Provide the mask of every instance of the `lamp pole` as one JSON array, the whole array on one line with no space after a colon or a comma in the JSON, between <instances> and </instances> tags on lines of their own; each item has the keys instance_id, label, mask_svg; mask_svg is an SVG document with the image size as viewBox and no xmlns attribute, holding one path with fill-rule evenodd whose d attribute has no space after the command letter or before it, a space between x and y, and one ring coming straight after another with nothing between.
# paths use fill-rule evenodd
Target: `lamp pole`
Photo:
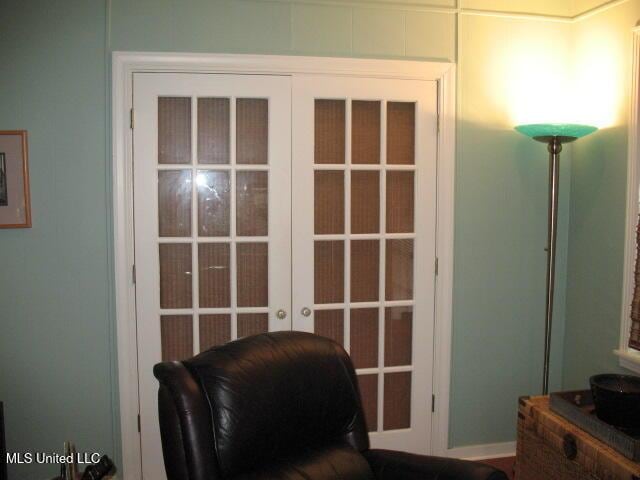
<instances>
[{"instance_id":1,"label":"lamp pole","mask_svg":"<svg viewBox=\"0 0 640 480\"><path fill-rule=\"evenodd\" d=\"M545 249L547 253L545 324L543 380L542 394L547 395L549 391L550 362L555 282L556 243L557 235L558 204L560 155L563 148L563 144L575 141L579 137L564 135L542 135L532 137L537 141L546 143L549 154L549 166L548 217L547 244Z\"/></svg>"},{"instance_id":2,"label":"lamp pole","mask_svg":"<svg viewBox=\"0 0 640 480\"><path fill-rule=\"evenodd\" d=\"M559 136L554 136L547 140L547 147L549 154L549 187L548 210L548 225L547 244L546 248L547 256L546 297L545 337L544 352L543 391L543 395L547 395L549 388L549 374L554 297L556 249L558 206L559 176L560 154L562 150L562 142Z\"/></svg>"}]
</instances>

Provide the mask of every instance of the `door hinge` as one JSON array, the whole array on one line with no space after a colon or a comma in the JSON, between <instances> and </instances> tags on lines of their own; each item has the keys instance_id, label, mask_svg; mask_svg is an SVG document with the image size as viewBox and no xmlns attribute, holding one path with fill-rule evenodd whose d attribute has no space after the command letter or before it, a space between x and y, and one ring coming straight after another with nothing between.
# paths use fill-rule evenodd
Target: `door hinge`
<instances>
[{"instance_id":1,"label":"door hinge","mask_svg":"<svg viewBox=\"0 0 640 480\"><path fill-rule=\"evenodd\" d=\"M132 129L133 131L134 125L134 110L132 107L130 110L130 129Z\"/></svg>"},{"instance_id":2,"label":"door hinge","mask_svg":"<svg viewBox=\"0 0 640 480\"><path fill-rule=\"evenodd\" d=\"M435 271L435 275L437 276L439 272L439 260L436 256L435 261L435 265L434 269Z\"/></svg>"},{"instance_id":3,"label":"door hinge","mask_svg":"<svg viewBox=\"0 0 640 480\"><path fill-rule=\"evenodd\" d=\"M139 414L137 416L137 427L139 434L141 431L141 418Z\"/></svg>"},{"instance_id":4,"label":"door hinge","mask_svg":"<svg viewBox=\"0 0 640 480\"><path fill-rule=\"evenodd\" d=\"M132 283L135 284L136 284L136 268L135 264L133 265L132 266Z\"/></svg>"},{"instance_id":5,"label":"door hinge","mask_svg":"<svg viewBox=\"0 0 640 480\"><path fill-rule=\"evenodd\" d=\"M435 396L433 393L432 398L431 412L433 412L431 413L435 412Z\"/></svg>"}]
</instances>

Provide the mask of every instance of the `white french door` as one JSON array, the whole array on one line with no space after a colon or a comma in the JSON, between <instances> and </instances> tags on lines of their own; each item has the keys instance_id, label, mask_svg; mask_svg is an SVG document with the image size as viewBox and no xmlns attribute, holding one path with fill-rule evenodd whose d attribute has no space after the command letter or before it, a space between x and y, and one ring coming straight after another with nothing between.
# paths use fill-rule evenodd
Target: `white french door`
<instances>
[{"instance_id":1,"label":"white french door","mask_svg":"<svg viewBox=\"0 0 640 480\"><path fill-rule=\"evenodd\" d=\"M335 339L349 351L356 367L367 421L374 447L430 453L434 304L434 275L436 227L437 82L328 76L142 73L134 75L133 102L135 114L133 137L137 340L143 477L156 480L164 478L157 412L157 383L152 374L153 365L161 361L187 358L212 346L259 332L294 329L313 332Z\"/></svg>"},{"instance_id":2,"label":"white french door","mask_svg":"<svg viewBox=\"0 0 640 480\"><path fill-rule=\"evenodd\" d=\"M220 75L204 74L135 74L134 79L134 195L137 329L142 468L144 478L159 480L165 478L160 439L157 406L158 385L152 373L153 365L161 361L188 358L202 350L241 337L262 332L291 329L291 320L282 313L290 311L291 287L290 258L290 161L290 78L285 76Z\"/></svg>"},{"instance_id":3,"label":"white french door","mask_svg":"<svg viewBox=\"0 0 640 480\"><path fill-rule=\"evenodd\" d=\"M356 368L372 446L422 453L430 453L430 437L434 312L437 134L437 82L315 76L296 76L293 85L293 290L294 328L330 337L342 344L349 352Z\"/></svg>"}]
</instances>

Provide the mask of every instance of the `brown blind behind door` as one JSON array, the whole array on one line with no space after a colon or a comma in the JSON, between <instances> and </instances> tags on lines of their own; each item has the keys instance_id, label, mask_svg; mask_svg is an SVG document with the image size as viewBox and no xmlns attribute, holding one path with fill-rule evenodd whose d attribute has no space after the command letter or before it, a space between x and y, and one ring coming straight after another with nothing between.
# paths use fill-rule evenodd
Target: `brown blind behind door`
<instances>
[{"instance_id":1,"label":"brown blind behind door","mask_svg":"<svg viewBox=\"0 0 640 480\"><path fill-rule=\"evenodd\" d=\"M629 347L637 349L640 349L640 217L636 230L636 238L637 250L635 263L634 280L634 288L631 309L631 327L629 343Z\"/></svg>"}]
</instances>

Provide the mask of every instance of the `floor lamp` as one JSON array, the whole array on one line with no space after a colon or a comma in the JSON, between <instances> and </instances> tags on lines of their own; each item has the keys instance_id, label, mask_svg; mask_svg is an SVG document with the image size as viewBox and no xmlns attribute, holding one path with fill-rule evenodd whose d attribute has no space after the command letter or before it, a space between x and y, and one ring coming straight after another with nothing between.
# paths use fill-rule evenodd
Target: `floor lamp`
<instances>
[{"instance_id":1,"label":"floor lamp","mask_svg":"<svg viewBox=\"0 0 640 480\"><path fill-rule=\"evenodd\" d=\"M575 124L527 124L515 127L517 131L540 142L546 143L549 154L549 187L548 210L548 224L547 247L546 304L544 359L543 384L542 394L547 396L549 387L549 373L552 321L553 311L557 226L559 177L559 162L563 144L572 142L596 131L597 127Z\"/></svg>"}]
</instances>

